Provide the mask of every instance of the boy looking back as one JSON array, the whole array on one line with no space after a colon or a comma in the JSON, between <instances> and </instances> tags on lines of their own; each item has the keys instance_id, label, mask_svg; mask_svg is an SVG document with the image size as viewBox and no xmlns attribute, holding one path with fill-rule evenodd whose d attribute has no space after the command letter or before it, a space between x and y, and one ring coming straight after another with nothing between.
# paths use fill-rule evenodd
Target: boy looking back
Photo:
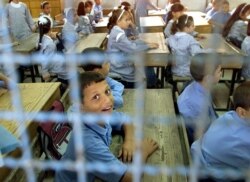
<instances>
[{"instance_id":1,"label":"boy looking back","mask_svg":"<svg viewBox=\"0 0 250 182\"><path fill-rule=\"evenodd\" d=\"M88 173L87 174L87 181L92 182L97 177L104 181L117 181L128 182L132 181L132 175L127 170L127 166L115 157L110 150L109 147L111 143L111 136L112 128L108 121L100 121L100 122L91 124L87 123L82 124L82 128L84 141L84 156L87 162L101 162L108 166L112 166L115 165L115 168L120 170L102 172L97 169ZM97 114L111 114L113 111L113 97L104 76L96 72L85 72L80 77L81 108L82 112ZM122 157L123 162L131 162L134 149L134 130L132 124L125 124L119 123L114 127L119 130L123 128L124 134L124 142L119 157ZM158 144L153 140L147 139L143 141L142 156L142 160L145 162L150 155L158 148ZM77 181L77 174L73 171L58 171L56 175L56 181L65 182ZM76 160L76 156L73 135L71 135L67 149L61 160ZM122 113L115 112L116 117L121 117Z\"/></svg>"}]
</instances>

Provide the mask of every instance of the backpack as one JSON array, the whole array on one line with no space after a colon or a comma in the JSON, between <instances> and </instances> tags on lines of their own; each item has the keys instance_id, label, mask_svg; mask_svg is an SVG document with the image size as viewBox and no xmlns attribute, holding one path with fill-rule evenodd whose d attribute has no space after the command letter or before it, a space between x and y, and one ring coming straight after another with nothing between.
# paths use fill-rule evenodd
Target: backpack
<instances>
[{"instance_id":1,"label":"backpack","mask_svg":"<svg viewBox=\"0 0 250 182\"><path fill-rule=\"evenodd\" d=\"M40 143L42 151L45 153L46 159L55 159L59 160L62 156L63 152L59 150L62 148L61 147L64 142L68 143L67 137L69 133L70 133L72 129L69 123L65 122L63 122L57 123L50 120L47 121L39 124L38 128L39 136ZM55 100L52 105L50 111L54 112L64 112L64 107L61 101L57 100Z\"/></svg>"}]
</instances>

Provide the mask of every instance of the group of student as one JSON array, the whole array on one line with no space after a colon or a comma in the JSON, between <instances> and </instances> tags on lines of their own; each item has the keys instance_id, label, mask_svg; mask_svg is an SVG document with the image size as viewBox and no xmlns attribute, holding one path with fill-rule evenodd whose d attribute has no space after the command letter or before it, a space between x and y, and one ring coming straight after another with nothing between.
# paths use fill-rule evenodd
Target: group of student
<instances>
[{"instance_id":1,"label":"group of student","mask_svg":"<svg viewBox=\"0 0 250 182\"><path fill-rule=\"evenodd\" d=\"M248 139L250 116L250 82L246 81L236 88L233 97L234 111L230 111L218 118L212 103L211 88L219 81L221 74L220 56L214 54L214 50L206 50L201 48L196 38L205 38L194 32L194 18L185 14L186 8L179 2L169 1L167 6L166 27L165 31L166 43L174 57L171 70L172 74L179 76L189 76L193 80L180 95L177 101L179 113L184 119L193 156L198 158L203 167L227 168L232 167L237 169L249 168L250 157L248 153L250 146ZM137 0L135 8L135 17L129 2L122 2L119 8L113 10L109 19L108 28L109 37L106 52L98 48L88 48L81 53L93 63L81 65L85 72L79 77L81 100L81 108L83 112L114 114L118 118L127 117L122 114L112 110L123 106L123 100L122 95L125 88L136 88L136 69L134 61L126 59L128 55L151 49L157 48L158 44L151 42L144 42L138 38L138 17L146 15L145 11L148 7L159 9L148 0ZM116 126L111 126L107 120L93 124L86 123L82 125L84 144L84 154L87 162L103 162L108 165L113 165L120 170L104 172L96 171L88 172L87 181L93 181L95 177L99 178L105 181L132 181L131 173L127 171L127 166L122 162L131 162L135 145L133 124L126 124L118 122ZM49 2L42 3L43 14L39 19L38 24L33 23L30 13L25 13L29 21L21 15L24 11L29 12L25 4L16 0L12 0L7 6L6 10L12 35L19 39L24 39L39 26L38 52L50 57L42 65L42 74L44 79L48 81L52 74L56 74L60 82L67 85L69 77L66 65L62 62L48 62L57 51L55 40L58 38L50 31L55 22L50 16L50 7ZM250 56L250 23L246 24L245 22L250 14L250 4L244 3L238 6L232 15L228 15L229 3L225 0L213 0L211 9L207 13L208 21L221 29L215 31L220 33L232 43L241 47L243 51ZM65 19L62 31L62 37L66 50L73 46L79 38L93 32L95 22L102 21L103 14L100 0L95 0L95 7L91 1L80 2L77 11L73 8L66 8L64 12ZM120 153L121 161L110 152L111 134L112 129L117 130L124 130L124 142ZM156 141L146 138L143 142L142 156L143 162L159 147ZM56 181L77 181L77 176L76 172L64 170L56 172ZM145 68L145 73L147 80L147 88L157 87L158 81L153 68ZM75 160L76 156L73 135L61 160ZM249 64L246 62L242 72L246 79L250 78ZM93 55L102 57L102 62L96 65L92 59ZM121 80L117 81L108 76L109 72L118 74ZM199 129L203 130L205 134L197 135ZM91 14L92 9L96 15Z\"/></svg>"}]
</instances>

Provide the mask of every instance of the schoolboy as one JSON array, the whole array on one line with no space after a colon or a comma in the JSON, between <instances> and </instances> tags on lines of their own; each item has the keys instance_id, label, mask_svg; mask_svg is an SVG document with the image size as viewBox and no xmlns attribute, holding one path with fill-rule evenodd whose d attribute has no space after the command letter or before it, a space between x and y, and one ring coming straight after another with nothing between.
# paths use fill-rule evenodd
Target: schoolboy
<instances>
[{"instance_id":1,"label":"schoolboy","mask_svg":"<svg viewBox=\"0 0 250 182\"><path fill-rule=\"evenodd\" d=\"M221 76L221 67L217 60L219 55L207 54L203 53L197 55L192 58L190 66L190 71L191 75L194 80L191 84L187 86L178 98L177 102L179 111L181 115L184 119L186 125L189 142L190 146L194 140L194 137L196 126L202 122L203 122L206 128L211 122L217 118L217 115L213 108L211 96L211 90L214 84L218 83Z\"/></svg>"},{"instance_id":2,"label":"schoolboy","mask_svg":"<svg viewBox=\"0 0 250 182\"><path fill-rule=\"evenodd\" d=\"M93 8L94 12L94 19L97 24L99 22L102 21L103 17L103 9L101 4L102 2L102 0L94 0L95 3Z\"/></svg>"},{"instance_id":3,"label":"schoolboy","mask_svg":"<svg viewBox=\"0 0 250 182\"><path fill-rule=\"evenodd\" d=\"M249 141L250 133L250 81L243 83L237 87L233 95L233 100L234 110L227 112L216 120L213 123L206 132L203 137L193 143L191 150L194 157L198 155L198 159L200 159L201 163L204 167L223 168L245 169L250 167L250 139Z\"/></svg>"},{"instance_id":4,"label":"schoolboy","mask_svg":"<svg viewBox=\"0 0 250 182\"><path fill-rule=\"evenodd\" d=\"M124 90L124 85L121 83L113 79L108 76L110 67L110 63L106 61L106 57L104 52L102 49L98 48L87 48L82 52L85 56L90 58L93 57L98 56L101 60L98 62L97 62L93 60L87 60L92 63L87 63L81 66L83 67L84 71L95 71L102 74L105 78L105 79L109 86L112 92L112 94L114 98L114 107L115 109L119 108L123 106L123 99L122 95Z\"/></svg>"},{"instance_id":5,"label":"schoolboy","mask_svg":"<svg viewBox=\"0 0 250 182\"><path fill-rule=\"evenodd\" d=\"M208 20L217 12L218 12L222 5L223 0L213 0L212 3L212 7L206 14L206 15L205 19Z\"/></svg>"},{"instance_id":6,"label":"schoolboy","mask_svg":"<svg viewBox=\"0 0 250 182\"><path fill-rule=\"evenodd\" d=\"M115 157L111 152L109 148L111 141L111 134L112 128L108 121L103 121L96 123L90 124L88 123L82 124L83 135L84 141L84 155L87 162L101 162L108 166L115 165L118 170L114 171L110 171L102 172L97 170L87 173L87 181L90 182L94 181L94 178L97 177L104 181L132 181L132 176L127 170L127 166ZM84 112L100 114L111 114L113 110L113 99L111 91L106 81L104 76L96 72L84 72L80 77L80 91L82 100L81 101L81 110ZM124 162L131 162L133 152L134 148L134 139L133 126L131 125L119 123L115 128L124 130L124 140L122 152L122 158ZM145 162L150 155L158 148L158 144L154 141L149 139L143 141L142 160ZM58 171L56 175L56 181L65 182L77 181L77 176L75 172L69 171ZM75 148L73 134L70 140L65 154L63 155L62 160L75 160L76 158L74 148ZM121 117L122 113L115 112L117 117Z\"/></svg>"}]
</instances>

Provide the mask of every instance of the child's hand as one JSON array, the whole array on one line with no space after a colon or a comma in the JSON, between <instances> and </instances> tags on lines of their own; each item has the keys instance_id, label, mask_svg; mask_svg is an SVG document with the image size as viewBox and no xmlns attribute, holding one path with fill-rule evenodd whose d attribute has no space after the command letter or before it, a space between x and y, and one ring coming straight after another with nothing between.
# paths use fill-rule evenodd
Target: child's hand
<instances>
[{"instance_id":1,"label":"child's hand","mask_svg":"<svg viewBox=\"0 0 250 182\"><path fill-rule=\"evenodd\" d=\"M148 139L144 139L143 142L143 150L142 148L143 154L144 160L145 160L154 152L159 148L159 146L157 142L155 140L147 138Z\"/></svg>"},{"instance_id":2,"label":"child's hand","mask_svg":"<svg viewBox=\"0 0 250 182\"><path fill-rule=\"evenodd\" d=\"M135 145L134 140L130 139L132 140L128 140L123 143L122 149L120 149L118 156L118 158L122 158L122 161L125 162L132 162L133 154L135 149Z\"/></svg>"}]
</instances>

